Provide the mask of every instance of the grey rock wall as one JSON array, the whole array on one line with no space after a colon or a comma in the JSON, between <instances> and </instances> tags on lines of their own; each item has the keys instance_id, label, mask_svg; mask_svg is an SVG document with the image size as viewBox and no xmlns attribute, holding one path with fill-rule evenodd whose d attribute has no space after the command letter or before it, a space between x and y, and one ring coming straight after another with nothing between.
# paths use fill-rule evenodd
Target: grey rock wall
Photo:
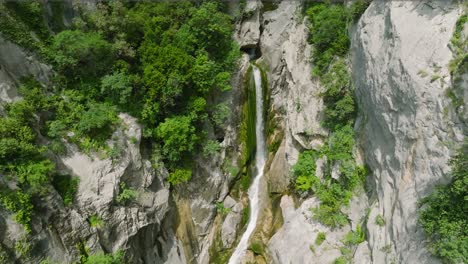
<instances>
[{"instance_id":1,"label":"grey rock wall","mask_svg":"<svg viewBox=\"0 0 468 264\"><path fill-rule=\"evenodd\" d=\"M417 227L417 202L431 191L435 184L448 182L449 158L455 146L463 137L460 124L450 110L450 101L445 94L451 83L448 64L452 57L449 45L456 21L462 11L451 1L374 1L361 18L352 38L352 66L359 106L361 113L360 144L364 150L365 160L372 171L370 180L375 196L372 205L368 223L369 241L373 263L439 263L426 251L422 229ZM386 224L381 228L374 223L376 215L383 215ZM436 75L441 77L435 81Z\"/></svg>"}]
</instances>

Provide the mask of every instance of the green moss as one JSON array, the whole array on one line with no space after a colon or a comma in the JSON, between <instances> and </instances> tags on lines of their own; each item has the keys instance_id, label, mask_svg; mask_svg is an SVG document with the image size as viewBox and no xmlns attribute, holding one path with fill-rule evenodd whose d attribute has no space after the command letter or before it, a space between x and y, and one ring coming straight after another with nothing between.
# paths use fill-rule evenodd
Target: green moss
<instances>
[{"instance_id":1,"label":"green moss","mask_svg":"<svg viewBox=\"0 0 468 264\"><path fill-rule=\"evenodd\" d=\"M265 251L265 249L263 243L259 242L252 242L249 248L255 255L264 255Z\"/></svg>"},{"instance_id":2,"label":"green moss","mask_svg":"<svg viewBox=\"0 0 468 264\"><path fill-rule=\"evenodd\" d=\"M243 145L242 160L242 165L244 166L248 164L253 157L255 153L256 141L255 124L256 118L255 119L256 112L255 93L255 84L252 73L253 71L251 65L247 70L244 76L243 89L244 87L243 99L241 128L240 126L239 136L240 140Z\"/></svg>"},{"instance_id":3,"label":"green moss","mask_svg":"<svg viewBox=\"0 0 468 264\"><path fill-rule=\"evenodd\" d=\"M248 206L243 209L242 213L241 226L240 224L241 229L247 224L250 214L250 207Z\"/></svg>"}]
</instances>

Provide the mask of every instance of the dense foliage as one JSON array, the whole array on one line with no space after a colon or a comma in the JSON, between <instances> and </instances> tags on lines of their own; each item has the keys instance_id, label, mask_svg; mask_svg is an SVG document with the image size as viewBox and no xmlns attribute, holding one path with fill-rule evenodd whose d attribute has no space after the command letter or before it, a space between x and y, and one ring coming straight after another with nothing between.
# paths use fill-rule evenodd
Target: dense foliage
<instances>
[{"instance_id":1,"label":"dense foliage","mask_svg":"<svg viewBox=\"0 0 468 264\"><path fill-rule=\"evenodd\" d=\"M429 238L429 249L436 255L442 258L445 263L464 263L468 262L468 205L467 201L468 193L468 142L465 143L451 162L452 168L452 179L451 183L445 186L439 186L427 197L421 201L422 208L419 221Z\"/></svg>"},{"instance_id":2,"label":"dense foliage","mask_svg":"<svg viewBox=\"0 0 468 264\"><path fill-rule=\"evenodd\" d=\"M119 112L124 111L138 117L144 127L145 140L152 145L155 153L161 154L170 172L168 180L173 185L188 181L192 174L191 162L194 150L205 149L208 156L218 150L219 144L202 132L205 125L222 128L230 112L226 104L215 99L230 89L231 73L236 65L239 49L231 38L233 30L232 18L222 11L223 6L216 1L166 1L133 3L117 1L102 2L94 9L76 7L81 14L75 18L72 26L66 29L55 17L51 18L52 24L47 25L43 15L45 8L43 1L0 3L0 30L6 38L39 54L42 59L52 65L56 73L49 87L45 87L33 80L24 80L22 90L22 100L5 106L5 115L0 117L0 173L3 178L0 182L0 204L14 214L17 221L30 231L30 223L34 214L35 201L42 198L55 188L62 197L65 205L71 205L79 183L76 178L57 174L54 165L50 160L51 155L65 153L65 142L76 144L85 152L101 158L116 158L122 150L120 145L109 144L114 130L120 125ZM116 200L119 206L137 197L136 190L122 185ZM61 11L53 2L54 10ZM61 31L51 33L50 28ZM206 142L206 149L201 145Z\"/></svg>"}]
</instances>

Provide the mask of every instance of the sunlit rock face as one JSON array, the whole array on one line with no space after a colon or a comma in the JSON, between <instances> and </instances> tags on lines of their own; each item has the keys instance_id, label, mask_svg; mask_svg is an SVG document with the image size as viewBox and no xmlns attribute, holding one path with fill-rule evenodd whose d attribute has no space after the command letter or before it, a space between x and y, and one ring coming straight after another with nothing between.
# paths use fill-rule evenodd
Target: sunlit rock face
<instances>
[{"instance_id":1,"label":"sunlit rock face","mask_svg":"<svg viewBox=\"0 0 468 264\"><path fill-rule=\"evenodd\" d=\"M417 201L423 197L438 183L446 183L449 169L448 161L455 143L463 138L460 123L450 109L450 101L445 94L451 83L448 65L453 56L449 45L457 19L461 14L461 9L450 1L374 1L362 16L352 36L352 69L361 116L359 122L361 137L360 144L364 150L365 160L372 172L370 179L374 194L368 225L370 246L373 263L437 263L425 248L423 232L417 225ZM374 219L379 214L383 216L386 224L382 227L376 225Z\"/></svg>"}]
</instances>

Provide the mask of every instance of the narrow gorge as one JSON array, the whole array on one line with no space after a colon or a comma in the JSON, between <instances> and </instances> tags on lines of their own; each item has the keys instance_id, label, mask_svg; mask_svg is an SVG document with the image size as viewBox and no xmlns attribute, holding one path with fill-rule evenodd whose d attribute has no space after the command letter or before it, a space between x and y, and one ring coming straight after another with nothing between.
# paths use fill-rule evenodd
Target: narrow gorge
<instances>
[{"instance_id":1,"label":"narrow gorge","mask_svg":"<svg viewBox=\"0 0 468 264\"><path fill-rule=\"evenodd\" d=\"M384 0L297 1L293 0L177 1L0 1L0 263L54 264L58 263L101 264L140 263L197 264L298 263L317 264L372 263L468 263L467 203L468 151L468 4L462 0Z\"/></svg>"}]
</instances>

